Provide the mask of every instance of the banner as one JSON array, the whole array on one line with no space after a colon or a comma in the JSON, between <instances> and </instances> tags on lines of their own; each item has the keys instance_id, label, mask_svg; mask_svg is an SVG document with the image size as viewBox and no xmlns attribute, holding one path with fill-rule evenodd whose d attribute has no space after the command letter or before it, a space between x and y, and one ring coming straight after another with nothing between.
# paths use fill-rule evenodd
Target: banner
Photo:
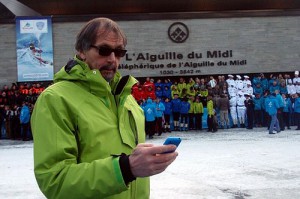
<instances>
[{"instance_id":1,"label":"banner","mask_svg":"<svg viewBox=\"0 0 300 199\"><path fill-rule=\"evenodd\" d=\"M52 28L52 24L51 17L16 17L16 40L17 60L17 64L18 82L39 81L48 81L53 80L53 51Z\"/></svg>"}]
</instances>

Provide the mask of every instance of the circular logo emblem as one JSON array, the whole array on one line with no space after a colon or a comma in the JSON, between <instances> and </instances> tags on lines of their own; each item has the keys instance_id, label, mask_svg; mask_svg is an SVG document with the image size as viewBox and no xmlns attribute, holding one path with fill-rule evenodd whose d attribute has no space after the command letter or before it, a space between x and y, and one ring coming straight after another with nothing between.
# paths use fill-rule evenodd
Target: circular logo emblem
<instances>
[{"instance_id":1,"label":"circular logo emblem","mask_svg":"<svg viewBox=\"0 0 300 199\"><path fill-rule=\"evenodd\" d=\"M168 35L171 40L176 43L181 43L185 42L189 35L189 31L187 26L184 23L180 22L175 22L169 27L168 31Z\"/></svg>"}]
</instances>

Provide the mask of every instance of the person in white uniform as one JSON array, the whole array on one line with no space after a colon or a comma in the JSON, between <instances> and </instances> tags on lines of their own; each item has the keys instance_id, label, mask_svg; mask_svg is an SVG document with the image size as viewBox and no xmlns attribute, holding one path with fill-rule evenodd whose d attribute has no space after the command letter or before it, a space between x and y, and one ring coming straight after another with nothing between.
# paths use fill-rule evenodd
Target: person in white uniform
<instances>
[{"instance_id":1,"label":"person in white uniform","mask_svg":"<svg viewBox=\"0 0 300 199\"><path fill-rule=\"evenodd\" d=\"M239 93L238 91L237 104L237 109L238 117L241 129L242 128L246 127L245 126L245 115L246 111L245 102L246 98L244 97L244 93L240 91Z\"/></svg>"},{"instance_id":2,"label":"person in white uniform","mask_svg":"<svg viewBox=\"0 0 300 199\"><path fill-rule=\"evenodd\" d=\"M230 98L234 96L235 97L237 93L237 91L236 87L232 84L232 85L228 87L228 93Z\"/></svg>"},{"instance_id":3,"label":"person in white uniform","mask_svg":"<svg viewBox=\"0 0 300 199\"><path fill-rule=\"evenodd\" d=\"M244 90L247 86L249 83L251 86L251 82L249 76L246 75L244 76L243 85Z\"/></svg>"},{"instance_id":4,"label":"person in white uniform","mask_svg":"<svg viewBox=\"0 0 300 199\"><path fill-rule=\"evenodd\" d=\"M295 73L295 77L293 79L293 84L296 85L297 85L298 82L300 82L299 71L295 71L294 75Z\"/></svg>"},{"instance_id":5,"label":"person in white uniform","mask_svg":"<svg viewBox=\"0 0 300 199\"><path fill-rule=\"evenodd\" d=\"M237 110L237 101L236 94L234 93L232 93L232 95L229 101L230 107L230 113L233 123L233 124L232 128L236 128L238 125Z\"/></svg>"},{"instance_id":6,"label":"person in white uniform","mask_svg":"<svg viewBox=\"0 0 300 199\"><path fill-rule=\"evenodd\" d=\"M288 79L288 83L287 88L288 94L291 96L295 94L296 92L296 88L291 79Z\"/></svg>"},{"instance_id":7,"label":"person in white uniform","mask_svg":"<svg viewBox=\"0 0 300 199\"><path fill-rule=\"evenodd\" d=\"M247 86L243 89L243 93L246 93L253 97L254 97L253 92L254 94L253 89L252 85L251 87L251 82L247 82Z\"/></svg>"},{"instance_id":8,"label":"person in white uniform","mask_svg":"<svg viewBox=\"0 0 300 199\"><path fill-rule=\"evenodd\" d=\"M235 84L238 91L241 91L243 88L243 83L242 79L240 75L236 75L237 79L235 80Z\"/></svg>"},{"instance_id":9,"label":"person in white uniform","mask_svg":"<svg viewBox=\"0 0 300 199\"><path fill-rule=\"evenodd\" d=\"M235 88L235 80L233 78L234 76L230 74L229 73L228 78L226 81L228 85L228 87L231 87L232 84Z\"/></svg>"}]
</instances>

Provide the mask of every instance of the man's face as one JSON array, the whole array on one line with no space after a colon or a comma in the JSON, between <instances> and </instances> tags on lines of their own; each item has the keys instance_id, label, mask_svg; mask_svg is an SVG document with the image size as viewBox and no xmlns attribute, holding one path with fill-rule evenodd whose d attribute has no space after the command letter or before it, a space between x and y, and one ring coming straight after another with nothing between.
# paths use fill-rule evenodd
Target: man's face
<instances>
[{"instance_id":1,"label":"man's face","mask_svg":"<svg viewBox=\"0 0 300 199\"><path fill-rule=\"evenodd\" d=\"M116 57L115 53L113 51L110 55L106 56L99 55L99 50L96 48L90 48L90 49L84 52L80 52L80 57L85 60L85 62L89 65L90 69L98 69L105 80L109 82L111 80L112 80L116 72L120 62L121 58L122 57ZM118 37L117 33L111 32L104 37L100 34L101 32L98 33L99 36L96 41L93 45L99 47L107 47L113 49L125 49L122 38Z\"/></svg>"}]
</instances>

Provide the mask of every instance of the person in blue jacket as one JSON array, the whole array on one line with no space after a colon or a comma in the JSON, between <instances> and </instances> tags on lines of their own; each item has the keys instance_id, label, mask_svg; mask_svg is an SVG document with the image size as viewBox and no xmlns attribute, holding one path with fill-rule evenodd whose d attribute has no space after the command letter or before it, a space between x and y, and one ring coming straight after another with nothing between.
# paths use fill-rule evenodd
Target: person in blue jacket
<instances>
[{"instance_id":1,"label":"person in blue jacket","mask_svg":"<svg viewBox=\"0 0 300 199\"><path fill-rule=\"evenodd\" d=\"M163 92L162 95L163 100L164 99L169 98L170 101L171 97L171 90L169 86L164 86Z\"/></svg>"},{"instance_id":2,"label":"person in blue jacket","mask_svg":"<svg viewBox=\"0 0 300 199\"><path fill-rule=\"evenodd\" d=\"M22 106L20 113L20 120L22 136L23 141L27 141L31 138L28 137L29 130L30 118L30 110L28 106L27 102L23 101Z\"/></svg>"},{"instance_id":3,"label":"person in blue jacket","mask_svg":"<svg viewBox=\"0 0 300 199\"><path fill-rule=\"evenodd\" d=\"M259 93L261 97L262 95L263 97L263 91L264 93L262 86L261 88L261 84L259 81L253 88L253 90L254 94Z\"/></svg>"},{"instance_id":4,"label":"person in blue jacket","mask_svg":"<svg viewBox=\"0 0 300 199\"><path fill-rule=\"evenodd\" d=\"M267 77L266 79L263 73L260 74L261 78L261 87L263 88L263 92L267 91L269 88L269 83Z\"/></svg>"},{"instance_id":5,"label":"person in blue jacket","mask_svg":"<svg viewBox=\"0 0 300 199\"><path fill-rule=\"evenodd\" d=\"M295 100L293 106L294 104L294 111L296 124L297 128L294 130L300 130L300 101L299 94L294 94L294 98Z\"/></svg>"},{"instance_id":6,"label":"person in blue jacket","mask_svg":"<svg viewBox=\"0 0 300 199\"><path fill-rule=\"evenodd\" d=\"M287 98L286 94L282 94L283 102L283 111L282 115L284 120L284 127L287 127L287 129L291 129L290 126L290 116L292 109L292 104L290 98Z\"/></svg>"},{"instance_id":7,"label":"person in blue jacket","mask_svg":"<svg viewBox=\"0 0 300 199\"><path fill-rule=\"evenodd\" d=\"M163 87L168 87L168 90L171 90L172 83L170 79L164 79ZM171 99L171 98L170 97L170 99Z\"/></svg>"},{"instance_id":8,"label":"person in blue jacket","mask_svg":"<svg viewBox=\"0 0 300 199\"><path fill-rule=\"evenodd\" d=\"M186 130L187 132L188 128L188 115L190 108L190 103L188 102L188 98L183 98L183 99L180 106L180 117L181 119L180 128L181 126L180 131Z\"/></svg>"},{"instance_id":9,"label":"person in blue jacket","mask_svg":"<svg viewBox=\"0 0 300 199\"><path fill-rule=\"evenodd\" d=\"M276 96L277 101L278 99L278 103L279 107L277 111L277 118L279 122L280 130L283 131L284 131L284 123L282 114L283 110L284 102L283 104L283 99L281 95L279 90L275 90Z\"/></svg>"},{"instance_id":10,"label":"person in blue jacket","mask_svg":"<svg viewBox=\"0 0 300 199\"><path fill-rule=\"evenodd\" d=\"M162 90L164 83L160 80L162 79L157 79L156 83L154 83L155 87L155 91L157 87L160 87Z\"/></svg>"},{"instance_id":11,"label":"person in blue jacket","mask_svg":"<svg viewBox=\"0 0 300 199\"><path fill-rule=\"evenodd\" d=\"M261 78L260 74L257 74L257 75L253 77L252 83L254 87L258 84L261 84Z\"/></svg>"},{"instance_id":12,"label":"person in blue jacket","mask_svg":"<svg viewBox=\"0 0 300 199\"><path fill-rule=\"evenodd\" d=\"M154 133L155 135L155 125L156 109L155 105L152 100L151 98L148 98L145 105L143 107L145 118L145 131L147 136L148 134L150 140L151 138L152 140Z\"/></svg>"},{"instance_id":13,"label":"person in blue jacket","mask_svg":"<svg viewBox=\"0 0 300 199\"><path fill-rule=\"evenodd\" d=\"M281 94L288 94L288 92L287 87L285 82L281 82L279 87L280 93Z\"/></svg>"},{"instance_id":14,"label":"person in blue jacket","mask_svg":"<svg viewBox=\"0 0 300 199\"><path fill-rule=\"evenodd\" d=\"M181 99L180 99L178 94L174 94L174 97L171 102L172 104L172 111L174 123L174 130L177 131L179 130L179 123L180 113Z\"/></svg>"},{"instance_id":15,"label":"person in blue jacket","mask_svg":"<svg viewBox=\"0 0 300 199\"><path fill-rule=\"evenodd\" d=\"M172 104L170 100L171 99L167 97L166 99L165 97L164 104L165 108L164 113L164 120L165 118L164 125L164 131L167 132L171 133L170 121L170 117L172 113Z\"/></svg>"},{"instance_id":16,"label":"person in blue jacket","mask_svg":"<svg viewBox=\"0 0 300 199\"><path fill-rule=\"evenodd\" d=\"M271 117L271 121L269 129L269 134L276 134L272 131L274 131L274 125L276 128L277 133L281 132L280 131L279 122L277 118L277 111L279 107L278 100L276 99L276 95L277 94L273 93L266 98L265 103L266 110L270 116Z\"/></svg>"},{"instance_id":17,"label":"person in blue jacket","mask_svg":"<svg viewBox=\"0 0 300 199\"><path fill-rule=\"evenodd\" d=\"M156 86L158 87L154 87L156 88L155 91L156 98L157 98L161 99L163 96L163 91L161 86Z\"/></svg>"},{"instance_id":18,"label":"person in blue jacket","mask_svg":"<svg viewBox=\"0 0 300 199\"><path fill-rule=\"evenodd\" d=\"M165 108L164 104L162 103L160 98L156 98L155 102L156 114L156 131L160 137L161 133L162 135L163 129L163 115Z\"/></svg>"},{"instance_id":19,"label":"person in blue jacket","mask_svg":"<svg viewBox=\"0 0 300 199\"><path fill-rule=\"evenodd\" d=\"M278 84L277 80L271 79L273 80L271 84L269 86L270 93L274 93L276 91L274 90L279 90L280 88Z\"/></svg>"}]
</instances>

